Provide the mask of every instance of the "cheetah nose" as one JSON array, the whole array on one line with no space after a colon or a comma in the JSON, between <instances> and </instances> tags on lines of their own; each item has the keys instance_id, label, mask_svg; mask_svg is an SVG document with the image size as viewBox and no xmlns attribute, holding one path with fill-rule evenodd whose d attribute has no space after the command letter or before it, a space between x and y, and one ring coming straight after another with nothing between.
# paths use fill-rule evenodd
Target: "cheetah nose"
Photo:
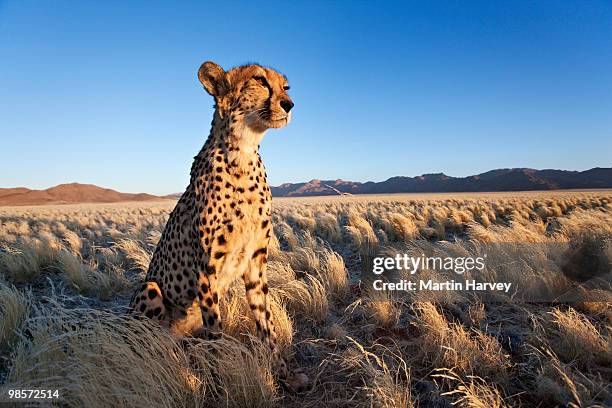
<instances>
[{"instance_id":1,"label":"cheetah nose","mask_svg":"<svg viewBox=\"0 0 612 408\"><path fill-rule=\"evenodd\" d=\"M290 100L282 100L280 103L281 106L286 113L289 113L292 108L294 107L294 103Z\"/></svg>"}]
</instances>

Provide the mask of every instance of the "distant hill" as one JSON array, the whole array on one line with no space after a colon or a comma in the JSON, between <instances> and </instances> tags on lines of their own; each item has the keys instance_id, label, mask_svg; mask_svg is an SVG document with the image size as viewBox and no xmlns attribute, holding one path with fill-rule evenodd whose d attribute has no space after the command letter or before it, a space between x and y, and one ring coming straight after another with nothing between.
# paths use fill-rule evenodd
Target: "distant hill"
<instances>
[{"instance_id":1,"label":"distant hill","mask_svg":"<svg viewBox=\"0 0 612 408\"><path fill-rule=\"evenodd\" d=\"M412 177L396 176L381 182L356 182L341 180L313 180L301 183L287 183L271 188L274 197L294 197L348 194L426 193L431 192L480 192L579 189L612 188L612 168L594 168L586 171L540 170L525 168L499 169L467 177L453 177L440 173ZM11 188L0 188L0 206L93 203L109 203L135 201L147 201L167 199L176 200L183 194L178 193L160 196L143 193L134 194L121 192L88 184L71 183L59 185L45 190L34 190L23 187Z\"/></svg>"},{"instance_id":2,"label":"distant hill","mask_svg":"<svg viewBox=\"0 0 612 408\"><path fill-rule=\"evenodd\" d=\"M526 168L492 170L481 174L465 177L453 177L440 173L411 177L399 176L393 177L381 182L367 182L363 183L340 180L313 180L302 183L286 183L276 187L272 187L272 195L276 197L293 197L327 195L335 195L339 193L362 194L415 193L440 192L481 192L547 190L570 189L612 188L612 168L595 168L581 172L577 171L555 170L539 170Z\"/></svg>"},{"instance_id":3,"label":"distant hill","mask_svg":"<svg viewBox=\"0 0 612 408\"><path fill-rule=\"evenodd\" d=\"M89 184L69 183L71 184L63 184L44 190L33 190L21 187L17 188L0 188L0 205L6 206L11 205L31 205L54 204L91 203L108 203L132 201L142 201L159 200L161 197L143 193L136 194L128 193L123 193Z\"/></svg>"}]
</instances>

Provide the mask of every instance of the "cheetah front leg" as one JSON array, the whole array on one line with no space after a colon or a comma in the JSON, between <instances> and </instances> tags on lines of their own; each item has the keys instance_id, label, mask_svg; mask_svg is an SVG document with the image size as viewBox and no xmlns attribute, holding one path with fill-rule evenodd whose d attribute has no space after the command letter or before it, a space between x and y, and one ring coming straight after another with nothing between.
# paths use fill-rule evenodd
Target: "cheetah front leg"
<instances>
[{"instance_id":1,"label":"cheetah front leg","mask_svg":"<svg viewBox=\"0 0 612 408\"><path fill-rule=\"evenodd\" d=\"M299 370L293 371L289 371L277 345L275 327L272 319L268 295L269 290L267 282L266 272L267 252L267 248L261 248L253 254L243 278L245 284L246 296L248 304L255 321L258 335L269 347L272 353L272 364L277 373L279 379L289 388L294 391L299 391L308 384L308 377Z\"/></svg>"},{"instance_id":2,"label":"cheetah front leg","mask_svg":"<svg viewBox=\"0 0 612 408\"><path fill-rule=\"evenodd\" d=\"M206 271L201 271L199 275L198 286L198 296L201 312L203 324L201 328L193 332L194 336L210 340L221 337L222 325L219 304L219 294L216 274L218 265L211 263L206 267Z\"/></svg>"},{"instance_id":3,"label":"cheetah front leg","mask_svg":"<svg viewBox=\"0 0 612 408\"><path fill-rule=\"evenodd\" d=\"M267 278L265 272L266 256L267 250L263 247L254 253L243 276L245 287L247 301L256 324L258 336L269 346L273 354L277 354L275 327L272 320L270 311L269 300L267 296L269 289L267 283Z\"/></svg>"}]
</instances>

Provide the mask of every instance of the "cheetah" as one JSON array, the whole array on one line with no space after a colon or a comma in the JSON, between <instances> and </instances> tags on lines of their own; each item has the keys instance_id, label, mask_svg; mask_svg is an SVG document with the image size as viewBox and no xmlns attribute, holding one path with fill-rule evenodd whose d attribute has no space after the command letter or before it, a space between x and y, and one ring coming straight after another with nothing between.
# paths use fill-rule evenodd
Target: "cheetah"
<instances>
[{"instance_id":1,"label":"cheetah","mask_svg":"<svg viewBox=\"0 0 612 408\"><path fill-rule=\"evenodd\" d=\"M273 366L280 381L292 388L303 387L308 378L298 370L290 373L277 347L275 329L270 310L266 272L268 245L272 234L271 215L271 193L259 152L259 145L266 131L271 128L281 128L289 123L294 103L287 93L289 89L287 78L274 70L255 64L237 67L227 71L213 62L203 62L198 72L198 77L205 90L215 99L215 109L209 136L203 147L195 157L191 168L189 184L170 215L153 255L144 284L136 291L130 303L131 312L155 320L175 333L188 334L207 339L217 339L223 330L219 301L232 282L241 277L244 283L247 301L256 324L258 335L270 347Z\"/></svg>"}]
</instances>

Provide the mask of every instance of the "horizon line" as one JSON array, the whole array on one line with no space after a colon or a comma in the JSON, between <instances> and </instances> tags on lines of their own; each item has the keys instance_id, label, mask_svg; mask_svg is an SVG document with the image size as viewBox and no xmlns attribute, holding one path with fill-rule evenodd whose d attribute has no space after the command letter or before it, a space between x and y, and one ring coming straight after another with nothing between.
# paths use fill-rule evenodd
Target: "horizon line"
<instances>
[{"instance_id":1,"label":"horizon line","mask_svg":"<svg viewBox=\"0 0 612 408\"><path fill-rule=\"evenodd\" d=\"M598 169L612 169L612 165L609 167L596 166L582 170L573 170L549 168L540 169L531 167L508 167L491 169L480 173L464 176L452 176L443 172L435 173L423 173L419 175L410 176L400 175L391 176L379 181L370 180L364 181L360 181L337 178L313 178L307 181L285 182L275 185L269 185L272 187L278 187L289 184L298 184L302 183L306 184L315 181L343 181L362 184L371 183L380 183L398 177L413 178L434 175L443 175L450 178L468 178L484 174L492 171L509 170L525 170L546 171L550 170L555 171L573 172L578 173ZM162 197L180 194L183 192L178 191L162 194L155 194L142 191L127 191L108 186L103 186L89 182L84 182L72 181L70 182L61 182L45 188L31 188L23 185L12 187L4 187L0 186L1 190L18 189L26 189L32 191L43 191L66 185L86 185L104 189L109 189L120 193L137 194L147 194Z\"/></svg>"}]
</instances>

